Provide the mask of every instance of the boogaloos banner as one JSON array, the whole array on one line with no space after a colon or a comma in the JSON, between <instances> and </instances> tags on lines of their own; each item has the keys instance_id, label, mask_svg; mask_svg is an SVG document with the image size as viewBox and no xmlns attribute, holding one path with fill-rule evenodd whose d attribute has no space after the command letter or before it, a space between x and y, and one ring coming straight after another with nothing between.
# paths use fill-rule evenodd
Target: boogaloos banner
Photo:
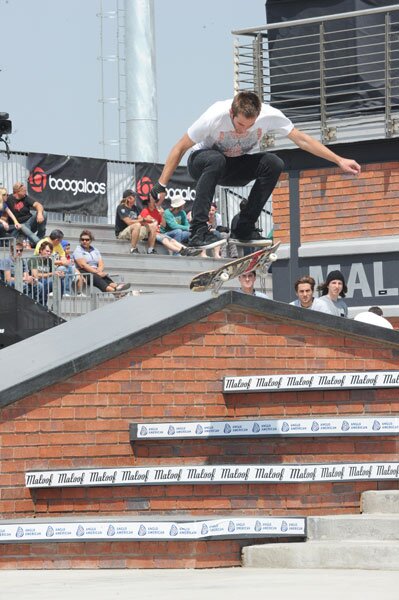
<instances>
[{"instance_id":1,"label":"boogaloos banner","mask_svg":"<svg viewBox=\"0 0 399 600\"><path fill-rule=\"evenodd\" d=\"M171 202L176 195L180 195L186 201L185 210L190 211L195 198L195 182L190 176L185 166L179 166L175 171L167 186L164 207L169 207ZM142 201L146 199L154 184L158 181L164 166L163 164L143 163L136 163L136 191Z\"/></svg>"},{"instance_id":2,"label":"boogaloos banner","mask_svg":"<svg viewBox=\"0 0 399 600\"><path fill-rule=\"evenodd\" d=\"M49 211L101 216L107 216L107 164L105 160L89 158L33 153L29 153L27 163L29 171L28 182L28 194L34 201L38 201Z\"/></svg>"}]
</instances>

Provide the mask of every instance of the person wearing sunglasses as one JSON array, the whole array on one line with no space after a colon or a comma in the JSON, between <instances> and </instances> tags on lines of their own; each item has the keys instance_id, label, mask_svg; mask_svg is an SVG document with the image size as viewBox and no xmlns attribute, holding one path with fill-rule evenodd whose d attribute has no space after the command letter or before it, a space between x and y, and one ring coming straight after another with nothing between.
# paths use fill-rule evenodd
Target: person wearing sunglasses
<instances>
[{"instance_id":1,"label":"person wearing sunglasses","mask_svg":"<svg viewBox=\"0 0 399 600\"><path fill-rule=\"evenodd\" d=\"M112 280L104 269L104 263L100 251L92 245L94 237L90 230L86 229L80 233L80 243L74 251L73 256L76 266L81 273L91 273L93 276L93 285L103 292L120 292L128 289L131 285L127 283L122 283L118 284Z\"/></svg>"},{"instance_id":2,"label":"person wearing sunglasses","mask_svg":"<svg viewBox=\"0 0 399 600\"><path fill-rule=\"evenodd\" d=\"M15 273L18 258L22 263L23 287L22 292L40 303L42 302L43 288L42 284L30 273L30 271L27 259L23 258L24 247L22 242L17 241L15 245L15 251L12 245L11 248L9 267L9 271L5 271L5 280L6 284L15 287Z\"/></svg>"}]
</instances>

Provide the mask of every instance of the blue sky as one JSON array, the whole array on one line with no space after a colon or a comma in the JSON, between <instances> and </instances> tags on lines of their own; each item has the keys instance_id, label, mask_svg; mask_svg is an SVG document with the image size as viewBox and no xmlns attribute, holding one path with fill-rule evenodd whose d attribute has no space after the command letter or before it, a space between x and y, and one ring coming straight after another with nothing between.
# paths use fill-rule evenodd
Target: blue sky
<instances>
[{"instance_id":1,"label":"blue sky","mask_svg":"<svg viewBox=\"0 0 399 600\"><path fill-rule=\"evenodd\" d=\"M103 157L102 136L100 69L100 19L96 16L100 10L100 0L0 0L0 20L2 32L0 59L0 111L10 113L14 131L10 139L12 150ZM232 30L258 26L265 23L265 0L154 0L155 14L158 108L158 135L159 161L163 163L169 150L191 123L214 101L233 96L233 41ZM108 129L111 137L116 128L112 106L108 111ZM103 0L104 10L111 10L116 4L116 0ZM116 158L115 149L109 148L106 153L109 158ZM108 96L115 94L115 90L107 89ZM112 31L108 36L108 42L112 37Z\"/></svg>"}]
</instances>

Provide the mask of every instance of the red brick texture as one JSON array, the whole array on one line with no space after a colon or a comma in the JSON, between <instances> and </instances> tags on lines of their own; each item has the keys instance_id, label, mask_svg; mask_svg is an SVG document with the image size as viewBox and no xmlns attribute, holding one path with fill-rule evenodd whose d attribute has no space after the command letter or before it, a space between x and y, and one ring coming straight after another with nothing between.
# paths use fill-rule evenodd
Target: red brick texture
<instances>
[{"instance_id":1,"label":"red brick texture","mask_svg":"<svg viewBox=\"0 0 399 600\"><path fill-rule=\"evenodd\" d=\"M329 333L305 324L288 324L234 307L211 315L111 360L9 405L1 411L0 442L2 464L0 507L2 518L60 517L106 515L168 515L172 520L175 513L189 515L303 515L359 512L360 492L372 489L398 489L396 482L374 482L271 484L217 484L38 489L29 490L24 487L24 472L36 469L234 463L305 463L397 460L399 445L396 437L334 437L326 438L147 441L129 443L130 422L168 420L301 417L351 415L393 415L399 412L397 389L222 394L222 376L229 375L384 370L397 370L398 350L381 342ZM145 542L57 544L15 545L0 544L0 566L11 568L15 563L30 568L64 564L71 566L209 566L238 564L241 541L216 542Z\"/></svg>"},{"instance_id":2,"label":"red brick texture","mask_svg":"<svg viewBox=\"0 0 399 600\"><path fill-rule=\"evenodd\" d=\"M355 177L343 174L338 168L329 168L308 170L300 172L300 225L301 243L345 239L397 235L399 224L399 209L395 201L399 194L399 161L382 163L374 163L362 166L362 173ZM288 175L283 174L273 194L273 209L275 238L289 244L290 239Z\"/></svg>"}]
</instances>

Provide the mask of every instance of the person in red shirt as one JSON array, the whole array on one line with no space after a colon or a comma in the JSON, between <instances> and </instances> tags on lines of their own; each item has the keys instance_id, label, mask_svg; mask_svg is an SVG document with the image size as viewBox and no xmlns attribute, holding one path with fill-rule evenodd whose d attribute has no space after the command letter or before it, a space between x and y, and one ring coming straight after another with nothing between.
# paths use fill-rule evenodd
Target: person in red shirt
<instances>
[{"instance_id":1,"label":"person in red shirt","mask_svg":"<svg viewBox=\"0 0 399 600\"><path fill-rule=\"evenodd\" d=\"M163 216L163 209L156 206L156 201L150 194L143 202L144 207L140 214L143 225L149 225L157 222L157 234L152 246L148 245L147 254L155 254L157 253L154 247L155 241L161 244L175 255L180 254L184 255L187 254L185 246L175 240L160 232L161 225L166 225Z\"/></svg>"}]
</instances>

